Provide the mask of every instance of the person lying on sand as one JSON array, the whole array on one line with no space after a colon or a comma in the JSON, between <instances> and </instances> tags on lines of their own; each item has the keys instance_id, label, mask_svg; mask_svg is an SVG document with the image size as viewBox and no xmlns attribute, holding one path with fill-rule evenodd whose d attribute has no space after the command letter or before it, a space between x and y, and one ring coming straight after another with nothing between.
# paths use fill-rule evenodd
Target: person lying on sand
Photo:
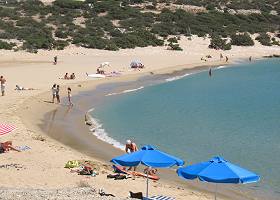
<instances>
[{"instance_id":1,"label":"person lying on sand","mask_svg":"<svg viewBox=\"0 0 280 200\"><path fill-rule=\"evenodd\" d=\"M17 85L16 86L15 90L20 90L18 91L27 90L36 90L33 88L28 88Z\"/></svg>"},{"instance_id":2,"label":"person lying on sand","mask_svg":"<svg viewBox=\"0 0 280 200\"><path fill-rule=\"evenodd\" d=\"M11 150L12 150L20 152L19 150L12 146L12 141L6 141L8 142L0 143L0 150L1 148L3 152L7 152Z\"/></svg>"}]
</instances>

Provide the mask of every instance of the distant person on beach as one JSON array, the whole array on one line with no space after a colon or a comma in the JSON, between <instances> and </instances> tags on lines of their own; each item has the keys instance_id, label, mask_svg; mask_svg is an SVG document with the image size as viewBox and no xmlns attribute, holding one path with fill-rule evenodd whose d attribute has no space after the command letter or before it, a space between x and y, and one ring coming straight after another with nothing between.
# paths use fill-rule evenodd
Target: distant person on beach
<instances>
[{"instance_id":1,"label":"distant person on beach","mask_svg":"<svg viewBox=\"0 0 280 200\"><path fill-rule=\"evenodd\" d=\"M57 103L60 103L60 93L59 95L60 90L60 86L58 84L56 87L56 95Z\"/></svg>"},{"instance_id":2,"label":"distant person on beach","mask_svg":"<svg viewBox=\"0 0 280 200\"><path fill-rule=\"evenodd\" d=\"M250 56L249 59L250 63L252 60L252 56Z\"/></svg>"},{"instance_id":3,"label":"distant person on beach","mask_svg":"<svg viewBox=\"0 0 280 200\"><path fill-rule=\"evenodd\" d=\"M1 87L1 91L3 97L5 94L6 80L2 75L0 78Z\"/></svg>"},{"instance_id":4,"label":"distant person on beach","mask_svg":"<svg viewBox=\"0 0 280 200\"><path fill-rule=\"evenodd\" d=\"M55 56L54 59L54 65L58 64L57 63L57 56Z\"/></svg>"},{"instance_id":5,"label":"distant person on beach","mask_svg":"<svg viewBox=\"0 0 280 200\"><path fill-rule=\"evenodd\" d=\"M226 62L228 62L228 60L229 60L227 56L224 58L226 58Z\"/></svg>"},{"instance_id":6,"label":"distant person on beach","mask_svg":"<svg viewBox=\"0 0 280 200\"><path fill-rule=\"evenodd\" d=\"M74 80L76 77L74 73L73 73L69 76L71 77L69 78Z\"/></svg>"},{"instance_id":7,"label":"distant person on beach","mask_svg":"<svg viewBox=\"0 0 280 200\"><path fill-rule=\"evenodd\" d=\"M33 88L28 88L17 85L16 86L15 90L21 91L24 90L36 90Z\"/></svg>"},{"instance_id":8,"label":"distant person on beach","mask_svg":"<svg viewBox=\"0 0 280 200\"><path fill-rule=\"evenodd\" d=\"M53 104L56 97L57 91L56 84L53 85L51 91L52 89L52 102Z\"/></svg>"},{"instance_id":9,"label":"distant person on beach","mask_svg":"<svg viewBox=\"0 0 280 200\"><path fill-rule=\"evenodd\" d=\"M126 143L125 149L126 153L132 153L138 151L138 148L136 144L130 140L127 140ZM132 167L129 167L128 170L131 170ZM136 167L134 167L134 171L136 171Z\"/></svg>"},{"instance_id":10,"label":"distant person on beach","mask_svg":"<svg viewBox=\"0 0 280 200\"><path fill-rule=\"evenodd\" d=\"M71 89L69 86L67 89L68 98L69 106L73 106L73 104L71 100L72 95L71 94Z\"/></svg>"},{"instance_id":11,"label":"distant person on beach","mask_svg":"<svg viewBox=\"0 0 280 200\"><path fill-rule=\"evenodd\" d=\"M69 77L67 72L64 76L64 79L68 80L69 78Z\"/></svg>"},{"instance_id":12,"label":"distant person on beach","mask_svg":"<svg viewBox=\"0 0 280 200\"><path fill-rule=\"evenodd\" d=\"M224 59L223 58L223 56L221 52L220 54L220 60Z\"/></svg>"},{"instance_id":13,"label":"distant person on beach","mask_svg":"<svg viewBox=\"0 0 280 200\"><path fill-rule=\"evenodd\" d=\"M208 72L208 73L211 78L212 74L212 69L210 68Z\"/></svg>"}]
</instances>

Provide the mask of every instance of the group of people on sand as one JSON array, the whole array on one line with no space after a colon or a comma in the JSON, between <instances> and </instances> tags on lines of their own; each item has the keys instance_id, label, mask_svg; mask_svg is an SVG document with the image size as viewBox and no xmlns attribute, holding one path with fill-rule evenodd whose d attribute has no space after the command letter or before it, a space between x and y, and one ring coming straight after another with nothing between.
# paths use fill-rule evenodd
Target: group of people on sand
<instances>
[{"instance_id":1,"label":"group of people on sand","mask_svg":"<svg viewBox=\"0 0 280 200\"><path fill-rule=\"evenodd\" d=\"M132 153L138 151L138 148L135 142L130 141L132 140L127 140L126 143L125 149L126 153L129 153L127 154ZM158 170L154 169L148 167L144 169L144 173L150 175L155 175L157 171ZM128 170L131 170L132 168L133 167L129 167ZM136 167L134 167L134 171L136 171Z\"/></svg>"},{"instance_id":2,"label":"group of people on sand","mask_svg":"<svg viewBox=\"0 0 280 200\"><path fill-rule=\"evenodd\" d=\"M75 73L72 73L69 77L68 73L66 73L63 78L67 80L74 80L76 77Z\"/></svg>"},{"instance_id":3,"label":"group of people on sand","mask_svg":"<svg viewBox=\"0 0 280 200\"><path fill-rule=\"evenodd\" d=\"M60 104L60 86L56 84L54 84L51 89L52 93L52 102L53 104L56 98L58 104L59 102ZM71 92L72 91L70 87L68 87L67 90L67 94L68 104L69 106L73 106L72 100L71 99L72 95Z\"/></svg>"}]
</instances>

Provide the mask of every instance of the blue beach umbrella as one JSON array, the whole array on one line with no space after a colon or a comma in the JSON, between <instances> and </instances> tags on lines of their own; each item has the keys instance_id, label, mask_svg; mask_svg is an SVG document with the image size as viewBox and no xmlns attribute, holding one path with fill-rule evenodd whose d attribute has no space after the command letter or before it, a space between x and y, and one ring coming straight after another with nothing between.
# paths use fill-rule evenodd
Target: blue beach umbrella
<instances>
[{"instance_id":1,"label":"blue beach umbrella","mask_svg":"<svg viewBox=\"0 0 280 200\"><path fill-rule=\"evenodd\" d=\"M217 183L243 184L257 182L260 180L260 176L259 176L254 173L240 167L229 162L225 160L221 157L213 157L212 159L206 162L204 162L185 167L186 168L180 168L177 170L177 174L181 177L192 180L198 178L200 181L216 183L215 199L216 199L217 187Z\"/></svg>"},{"instance_id":2,"label":"blue beach umbrella","mask_svg":"<svg viewBox=\"0 0 280 200\"><path fill-rule=\"evenodd\" d=\"M158 150L154 147L150 145L146 145L141 148L141 150L134 152L130 154L126 154L114 158L110 161L115 164L123 166L137 166L141 164L142 164L149 167L158 168L169 168L176 165L178 166L182 166L184 165L184 161L180 159L168 154ZM146 195L148 198L148 173L147 176L147 188Z\"/></svg>"}]
</instances>

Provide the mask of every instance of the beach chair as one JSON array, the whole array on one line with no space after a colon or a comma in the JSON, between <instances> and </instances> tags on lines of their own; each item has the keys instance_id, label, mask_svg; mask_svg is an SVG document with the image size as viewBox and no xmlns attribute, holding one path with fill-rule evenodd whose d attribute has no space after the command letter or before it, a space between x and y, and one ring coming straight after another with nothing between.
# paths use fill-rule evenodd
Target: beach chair
<instances>
[{"instance_id":1,"label":"beach chair","mask_svg":"<svg viewBox=\"0 0 280 200\"><path fill-rule=\"evenodd\" d=\"M175 200L175 198L161 195L155 195L157 196L147 197L143 197L143 200Z\"/></svg>"}]
</instances>

